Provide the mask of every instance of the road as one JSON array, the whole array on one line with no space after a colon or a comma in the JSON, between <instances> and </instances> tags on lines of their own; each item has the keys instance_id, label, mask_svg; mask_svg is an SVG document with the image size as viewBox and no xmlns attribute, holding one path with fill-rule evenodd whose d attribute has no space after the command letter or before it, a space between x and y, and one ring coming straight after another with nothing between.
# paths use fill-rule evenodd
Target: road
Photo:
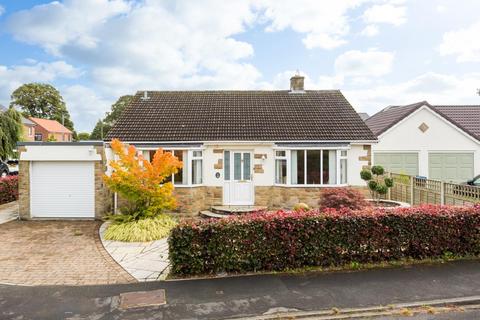
<instances>
[{"instance_id":1,"label":"road","mask_svg":"<svg viewBox=\"0 0 480 320\"><path fill-rule=\"evenodd\" d=\"M103 286L58 286L28 287L0 285L0 319L223 319L261 315L268 312L283 311L310 311L337 308L354 308L439 299L480 295L480 261L462 261L432 265L420 265L408 267L347 272L315 273L288 275L265 275L196 280L167 281ZM158 290L163 288L166 293L166 305L144 308L123 310L119 308L119 294L128 292ZM460 313L457 319L464 319L465 313Z\"/></svg>"}]
</instances>

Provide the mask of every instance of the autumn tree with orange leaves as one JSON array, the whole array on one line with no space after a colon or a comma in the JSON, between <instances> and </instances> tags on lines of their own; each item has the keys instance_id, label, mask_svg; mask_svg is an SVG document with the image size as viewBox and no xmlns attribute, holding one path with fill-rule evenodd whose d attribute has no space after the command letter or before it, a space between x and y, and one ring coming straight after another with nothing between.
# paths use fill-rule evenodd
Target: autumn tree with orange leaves
<instances>
[{"instance_id":1,"label":"autumn tree with orange leaves","mask_svg":"<svg viewBox=\"0 0 480 320\"><path fill-rule=\"evenodd\" d=\"M127 146L115 138L111 143L111 147L116 157L108 163L114 171L109 175L105 175L104 180L106 184L112 191L116 192L129 203L121 209L122 215L129 215L131 220L136 220L157 215L166 210L173 210L176 206L176 202L172 192L174 187L172 183L165 180L173 174L177 172L182 166L182 162L177 159L172 153L158 149L155 154L152 161L148 161L138 152L134 146Z\"/></svg>"}]
</instances>

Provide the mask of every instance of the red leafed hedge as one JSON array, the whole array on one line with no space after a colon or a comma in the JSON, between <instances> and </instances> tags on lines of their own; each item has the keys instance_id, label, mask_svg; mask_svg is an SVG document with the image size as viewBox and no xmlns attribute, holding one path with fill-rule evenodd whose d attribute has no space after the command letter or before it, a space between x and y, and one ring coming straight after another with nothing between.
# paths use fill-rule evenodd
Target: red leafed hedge
<instances>
[{"instance_id":1,"label":"red leafed hedge","mask_svg":"<svg viewBox=\"0 0 480 320\"><path fill-rule=\"evenodd\" d=\"M17 200L18 200L18 176L6 176L8 177L0 178L0 204L2 204Z\"/></svg>"},{"instance_id":2,"label":"red leafed hedge","mask_svg":"<svg viewBox=\"0 0 480 320\"><path fill-rule=\"evenodd\" d=\"M260 213L220 220L210 220L182 223L174 229L169 239L170 259L173 273L180 275L205 274L221 272L246 272L260 270L283 270L308 266L339 266L353 262L368 263L412 258L419 259L441 257L447 254L464 256L480 254L480 205L472 207L425 206L387 210L383 209L368 208L358 211L328 209L323 212L315 210L307 212L292 212Z\"/></svg>"}]
</instances>

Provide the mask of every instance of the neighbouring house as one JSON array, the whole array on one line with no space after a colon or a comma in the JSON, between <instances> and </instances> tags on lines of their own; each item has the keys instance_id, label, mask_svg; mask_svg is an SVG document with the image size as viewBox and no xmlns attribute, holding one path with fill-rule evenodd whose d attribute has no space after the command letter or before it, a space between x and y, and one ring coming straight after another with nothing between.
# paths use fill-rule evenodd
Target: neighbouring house
<instances>
[{"instance_id":1,"label":"neighbouring house","mask_svg":"<svg viewBox=\"0 0 480 320\"><path fill-rule=\"evenodd\" d=\"M480 105L432 105L424 101L408 105L400 106L391 106L384 109L367 119L366 123L378 138L379 142L373 146L373 163L384 166L388 171L413 175L417 175L444 181L464 182L480 174Z\"/></svg>"},{"instance_id":2,"label":"neighbouring house","mask_svg":"<svg viewBox=\"0 0 480 320\"><path fill-rule=\"evenodd\" d=\"M25 141L35 141L35 130L36 124L32 121L22 116L22 120L21 118L23 131L22 140Z\"/></svg>"},{"instance_id":3,"label":"neighbouring house","mask_svg":"<svg viewBox=\"0 0 480 320\"><path fill-rule=\"evenodd\" d=\"M362 112L360 112L358 113L361 119L365 121L366 120L370 117L368 113Z\"/></svg>"},{"instance_id":4,"label":"neighbouring house","mask_svg":"<svg viewBox=\"0 0 480 320\"><path fill-rule=\"evenodd\" d=\"M33 122L36 126L35 125L34 141L42 141L44 142L49 141L68 142L72 141L72 131L67 128L57 121L56 120L52 120L30 117L29 120Z\"/></svg>"},{"instance_id":5,"label":"neighbouring house","mask_svg":"<svg viewBox=\"0 0 480 320\"><path fill-rule=\"evenodd\" d=\"M372 144L376 142L375 136L339 90L304 90L304 78L298 75L291 78L290 90L270 91L152 91L138 92L106 137L106 157L112 157L108 142L115 138L135 146L148 160L159 147L174 153L183 163L183 170L172 176L180 212L197 212L213 205L251 206L266 206L270 208L290 207L301 201L316 207L322 188L337 186L365 186L359 175L362 168L371 164L370 153Z\"/></svg>"}]
</instances>

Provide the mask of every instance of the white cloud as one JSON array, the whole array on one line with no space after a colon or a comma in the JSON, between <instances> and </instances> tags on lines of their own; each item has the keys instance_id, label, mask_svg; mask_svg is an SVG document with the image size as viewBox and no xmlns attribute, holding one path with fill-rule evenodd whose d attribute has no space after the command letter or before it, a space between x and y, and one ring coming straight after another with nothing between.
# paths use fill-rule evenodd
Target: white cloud
<instances>
[{"instance_id":1,"label":"white cloud","mask_svg":"<svg viewBox=\"0 0 480 320\"><path fill-rule=\"evenodd\" d=\"M368 23L380 23L391 24L397 26L402 24L406 22L406 7L400 4L390 3L375 5L369 8L364 12L363 17L364 21Z\"/></svg>"},{"instance_id":2,"label":"white cloud","mask_svg":"<svg viewBox=\"0 0 480 320\"><path fill-rule=\"evenodd\" d=\"M441 55L451 55L456 56L458 62L480 62L480 43L478 40L480 33L480 22L476 22L469 27L453 31L448 32L443 35L443 39L438 49Z\"/></svg>"},{"instance_id":3,"label":"white cloud","mask_svg":"<svg viewBox=\"0 0 480 320\"><path fill-rule=\"evenodd\" d=\"M60 91L65 100L67 106L73 121L75 125L75 129L79 132L91 132L92 126L96 123L98 119L103 118L106 112L109 111L111 104L113 104L114 100L101 97L93 90L87 87L80 85L75 85L61 88Z\"/></svg>"},{"instance_id":4,"label":"white cloud","mask_svg":"<svg viewBox=\"0 0 480 320\"><path fill-rule=\"evenodd\" d=\"M5 8L1 5L0 6L0 16L5 12Z\"/></svg>"},{"instance_id":5,"label":"white cloud","mask_svg":"<svg viewBox=\"0 0 480 320\"><path fill-rule=\"evenodd\" d=\"M379 31L378 27L375 25L368 25L362 30L361 35L368 37L373 37L377 35L378 35Z\"/></svg>"},{"instance_id":6,"label":"white cloud","mask_svg":"<svg viewBox=\"0 0 480 320\"><path fill-rule=\"evenodd\" d=\"M389 105L401 105L426 100L432 104L479 104L480 98L476 94L476 90L480 81L480 73L473 73L460 76L455 76L431 72L427 72L407 81L362 89L348 90L343 91L351 103L359 110L372 114Z\"/></svg>"},{"instance_id":7,"label":"white cloud","mask_svg":"<svg viewBox=\"0 0 480 320\"><path fill-rule=\"evenodd\" d=\"M304 86L306 90L322 90L337 89L343 84L344 80L342 76L330 76L320 75L317 79L313 78L305 72L300 72L300 75L304 76ZM265 90L266 89L285 90L289 89L290 78L297 73L297 71L291 70L287 70L277 74L273 79L272 83L268 85L264 85Z\"/></svg>"},{"instance_id":8,"label":"white cloud","mask_svg":"<svg viewBox=\"0 0 480 320\"><path fill-rule=\"evenodd\" d=\"M367 1L363 0L354 0L329 2L327 6L314 0L288 1L266 0L262 2L265 8L264 17L268 22L267 27L267 31L277 31L289 28L299 33L305 34L303 42L307 48L313 48L318 47L326 49L331 49L347 43L344 37L349 33L349 20L347 15L348 11L357 7Z\"/></svg>"},{"instance_id":9,"label":"white cloud","mask_svg":"<svg viewBox=\"0 0 480 320\"><path fill-rule=\"evenodd\" d=\"M387 74L391 71L395 54L390 52L379 51L374 49L372 50L364 51L352 50L344 53L337 57L334 64L336 74L348 77L379 77Z\"/></svg>"}]
</instances>

